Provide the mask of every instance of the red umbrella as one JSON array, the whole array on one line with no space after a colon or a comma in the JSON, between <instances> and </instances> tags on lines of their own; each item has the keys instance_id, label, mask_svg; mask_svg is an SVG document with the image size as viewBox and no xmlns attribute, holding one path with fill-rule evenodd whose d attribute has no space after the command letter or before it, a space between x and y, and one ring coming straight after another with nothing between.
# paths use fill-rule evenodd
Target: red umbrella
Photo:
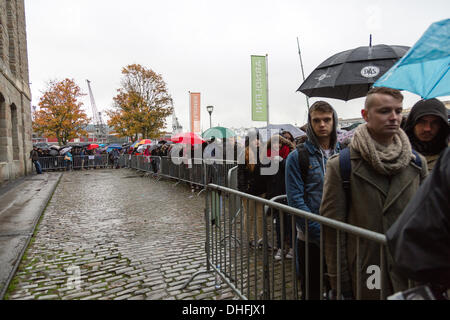
<instances>
[{"instance_id":1,"label":"red umbrella","mask_svg":"<svg viewBox=\"0 0 450 320\"><path fill-rule=\"evenodd\" d=\"M187 132L185 133L181 133L174 136L170 139L175 143L181 143L193 145L197 144L201 144L205 142L201 137L196 134L192 132Z\"/></svg>"},{"instance_id":2,"label":"red umbrella","mask_svg":"<svg viewBox=\"0 0 450 320\"><path fill-rule=\"evenodd\" d=\"M87 148L87 150L92 150L97 148L100 146L97 144L90 144Z\"/></svg>"}]
</instances>

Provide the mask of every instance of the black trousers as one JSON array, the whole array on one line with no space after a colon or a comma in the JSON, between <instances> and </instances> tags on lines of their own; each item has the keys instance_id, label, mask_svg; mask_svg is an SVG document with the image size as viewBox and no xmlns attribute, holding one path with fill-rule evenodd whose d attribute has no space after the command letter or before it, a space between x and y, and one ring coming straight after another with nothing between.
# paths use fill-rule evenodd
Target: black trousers
<instances>
[{"instance_id":1,"label":"black trousers","mask_svg":"<svg viewBox=\"0 0 450 320\"><path fill-rule=\"evenodd\" d=\"M320 250L319 246L313 243L309 242L308 247L309 255L308 263L309 271L308 269L309 291L309 300L320 300L321 293L320 282ZM297 270L300 278L302 294L302 300L306 300L306 272L305 249L305 242L296 238L297 250ZM327 270L325 261L324 257L323 264L323 274L324 272L323 280L323 284L324 288L322 292L327 293L330 287L328 278L326 274Z\"/></svg>"}]
</instances>

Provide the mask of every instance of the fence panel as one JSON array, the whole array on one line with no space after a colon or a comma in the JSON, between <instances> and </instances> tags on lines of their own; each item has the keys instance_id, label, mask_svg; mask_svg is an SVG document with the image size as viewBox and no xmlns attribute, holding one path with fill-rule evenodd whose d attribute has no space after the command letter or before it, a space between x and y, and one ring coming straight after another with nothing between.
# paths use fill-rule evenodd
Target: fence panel
<instances>
[{"instance_id":1,"label":"fence panel","mask_svg":"<svg viewBox=\"0 0 450 320\"><path fill-rule=\"evenodd\" d=\"M315 244L317 251L311 246L313 242L306 227L300 246L293 245L297 237L296 226L296 219L304 219L320 223L322 228L326 227L336 231L336 244L344 237L353 236L366 243L371 242L380 249L379 273L381 280L388 271L384 268L386 249L386 240L384 235L290 207L281 203L285 195L271 201L217 185L207 184L205 209L207 269L194 274L185 285L185 288L196 275L205 272L214 272L233 289L234 293L242 299L330 299L324 252L323 234L320 235L320 244ZM352 272L357 278L355 298L361 299L361 288L367 285L363 279L367 279L367 271L360 269L363 253L358 248L356 259L356 268ZM287 257L285 252L277 259L275 255L276 249L288 251L282 235L280 241L276 241L277 234L284 235L290 232L292 236L293 258ZM386 285L381 281L379 287L371 288L376 291L380 299L386 299ZM336 296L342 300L341 276L338 270L337 276L338 280ZM236 215L233 195L239 199L239 208L243 214ZM310 269L311 258L319 262L321 268ZM336 262L339 268L344 258L338 249ZM273 211L277 211L278 223ZM295 256L300 257L298 266ZM220 287L220 280L215 286Z\"/></svg>"}]
</instances>

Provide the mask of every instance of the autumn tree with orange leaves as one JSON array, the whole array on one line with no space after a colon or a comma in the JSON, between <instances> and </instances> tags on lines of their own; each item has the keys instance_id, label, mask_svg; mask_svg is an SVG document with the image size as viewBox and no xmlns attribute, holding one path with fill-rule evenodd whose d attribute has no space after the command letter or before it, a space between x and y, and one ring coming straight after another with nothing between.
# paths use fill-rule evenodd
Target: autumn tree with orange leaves
<instances>
[{"instance_id":1,"label":"autumn tree with orange leaves","mask_svg":"<svg viewBox=\"0 0 450 320\"><path fill-rule=\"evenodd\" d=\"M47 89L42 95L38 104L39 110L34 113L33 130L41 134L51 137L57 137L59 145L65 145L70 140L83 135L86 136L87 132L83 129L90 123L86 113L81 108L83 104L77 100L84 95L81 91L80 87L75 84L74 80L70 79L66 79L61 81L50 81Z\"/></svg>"},{"instance_id":2,"label":"autumn tree with orange leaves","mask_svg":"<svg viewBox=\"0 0 450 320\"><path fill-rule=\"evenodd\" d=\"M143 138L157 138L166 124L166 118L173 113L173 102L166 85L161 75L156 73L152 70L137 64L129 65L122 69L123 77L121 83L121 88L117 89L118 94L114 98L113 110L106 111L109 118L108 124L122 137L132 137L136 139L140 133Z\"/></svg>"}]
</instances>

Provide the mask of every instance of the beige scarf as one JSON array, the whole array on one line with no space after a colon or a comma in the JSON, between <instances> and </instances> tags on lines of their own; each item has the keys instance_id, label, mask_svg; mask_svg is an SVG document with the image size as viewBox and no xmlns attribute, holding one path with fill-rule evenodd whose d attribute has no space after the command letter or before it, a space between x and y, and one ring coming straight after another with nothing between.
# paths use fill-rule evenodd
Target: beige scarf
<instances>
[{"instance_id":1,"label":"beige scarf","mask_svg":"<svg viewBox=\"0 0 450 320\"><path fill-rule=\"evenodd\" d=\"M412 154L411 146L407 136L403 130L399 129L398 133L394 135L393 143L388 146L381 145L373 139L370 135L366 124L358 126L352 139L351 146L361 153L362 158L371 164L374 169L379 173L383 175L390 176L394 175L404 168L409 165L410 161L416 157Z\"/></svg>"}]
</instances>

